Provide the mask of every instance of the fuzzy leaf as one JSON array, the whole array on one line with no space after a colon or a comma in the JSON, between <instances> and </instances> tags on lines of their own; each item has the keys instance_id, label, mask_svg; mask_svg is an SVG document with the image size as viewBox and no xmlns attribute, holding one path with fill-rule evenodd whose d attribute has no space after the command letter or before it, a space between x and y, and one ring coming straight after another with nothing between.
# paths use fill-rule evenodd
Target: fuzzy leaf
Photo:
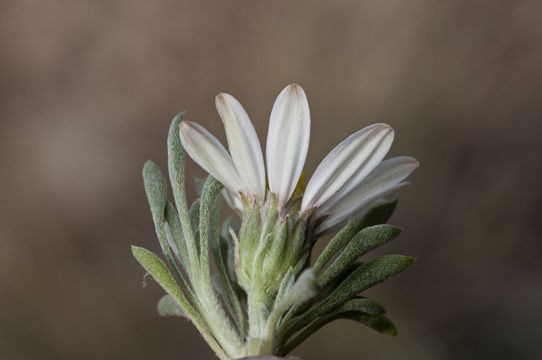
<instances>
[{"instance_id":1,"label":"fuzzy leaf","mask_svg":"<svg viewBox=\"0 0 542 360\"><path fill-rule=\"evenodd\" d=\"M211 243L214 258L219 272L216 276L218 276L221 289L217 289L221 294L227 307L235 322L241 334L246 336L247 328L246 320L237 291L236 290L226 262L228 257L229 245L226 239L219 237L216 241Z\"/></svg>"},{"instance_id":2,"label":"fuzzy leaf","mask_svg":"<svg viewBox=\"0 0 542 360\"><path fill-rule=\"evenodd\" d=\"M143 173L144 185L153 218L155 225L161 225L164 218L164 213L167 201L167 186L166 181L156 164L149 160L145 164L143 168Z\"/></svg>"},{"instance_id":3,"label":"fuzzy leaf","mask_svg":"<svg viewBox=\"0 0 542 360\"><path fill-rule=\"evenodd\" d=\"M135 246L132 246L132 252L134 256L141 265L157 282L177 303L182 308L184 313L188 314L193 313L193 309L180 289L166 266L155 254L143 248Z\"/></svg>"},{"instance_id":4,"label":"fuzzy leaf","mask_svg":"<svg viewBox=\"0 0 542 360\"><path fill-rule=\"evenodd\" d=\"M166 191L167 188L166 181L159 169L152 161L147 161L144 166L143 171L144 184L152 215L155 226L157 236L162 250L170 266L175 270L175 274L181 282L182 288L186 290L188 286L178 265L173 256L171 249L180 253L180 249L177 248L175 241L171 236L171 232L165 221L166 219L167 196ZM167 238L169 234L170 239Z\"/></svg>"},{"instance_id":5,"label":"fuzzy leaf","mask_svg":"<svg viewBox=\"0 0 542 360\"><path fill-rule=\"evenodd\" d=\"M386 313L386 310L380 304L373 300L366 298L361 297L359 298L354 298L349 300L345 302L338 308L333 310L334 311L347 312L356 311L365 313L371 315L381 315Z\"/></svg>"},{"instance_id":6,"label":"fuzzy leaf","mask_svg":"<svg viewBox=\"0 0 542 360\"><path fill-rule=\"evenodd\" d=\"M314 267L313 267L316 273L319 273L333 257L342 249L343 249L350 240L355 234L355 225L351 220L347 225L334 236L322 252L315 263Z\"/></svg>"},{"instance_id":7,"label":"fuzzy leaf","mask_svg":"<svg viewBox=\"0 0 542 360\"><path fill-rule=\"evenodd\" d=\"M194 180L194 184L196 189L197 194L201 197L203 190L204 185L206 180L205 179L195 178Z\"/></svg>"},{"instance_id":8,"label":"fuzzy leaf","mask_svg":"<svg viewBox=\"0 0 542 360\"><path fill-rule=\"evenodd\" d=\"M385 315L374 315L368 314L361 312L353 312L344 316L344 318L356 321L361 323L380 333L390 336L397 336L397 331L395 326Z\"/></svg>"},{"instance_id":9,"label":"fuzzy leaf","mask_svg":"<svg viewBox=\"0 0 542 360\"><path fill-rule=\"evenodd\" d=\"M190 224L193 230L195 231L200 228L199 227L200 213L200 199L198 199L194 201L190 207L189 214Z\"/></svg>"},{"instance_id":10,"label":"fuzzy leaf","mask_svg":"<svg viewBox=\"0 0 542 360\"><path fill-rule=\"evenodd\" d=\"M335 260L319 279L319 283L323 288L357 259L368 252L384 244L395 237L400 233L401 229L387 224L380 224L363 229L354 236Z\"/></svg>"},{"instance_id":11,"label":"fuzzy leaf","mask_svg":"<svg viewBox=\"0 0 542 360\"><path fill-rule=\"evenodd\" d=\"M414 258L401 255L387 255L362 265L353 272L320 304L310 312L314 311L319 315L326 313L335 307L340 305L357 294L375 285L400 272L410 265L414 260Z\"/></svg>"},{"instance_id":12,"label":"fuzzy leaf","mask_svg":"<svg viewBox=\"0 0 542 360\"><path fill-rule=\"evenodd\" d=\"M239 230L239 226L236 221L229 217L223 222L221 229L221 237L223 238L223 242L220 243L227 247L226 248L227 250L224 257L228 270L231 279L236 279L235 266L235 257L234 240L230 232L230 228L234 234L238 234Z\"/></svg>"},{"instance_id":13,"label":"fuzzy leaf","mask_svg":"<svg viewBox=\"0 0 542 360\"><path fill-rule=\"evenodd\" d=\"M175 244L175 248L170 243L170 248L179 250L178 251L179 255L175 254L178 258L179 262L187 269L188 269L190 262L188 255L186 244L182 230L182 226L177 213L173 205L169 201L166 206L165 216L167 224L171 233L172 239ZM167 236L167 228L165 228L166 234ZM170 241L168 236L168 242Z\"/></svg>"},{"instance_id":14,"label":"fuzzy leaf","mask_svg":"<svg viewBox=\"0 0 542 360\"><path fill-rule=\"evenodd\" d=\"M398 203L398 199L395 200L379 206L377 206L368 211L368 212L357 225L356 228L357 231L370 226L386 223L392 215L396 208Z\"/></svg>"},{"instance_id":15,"label":"fuzzy leaf","mask_svg":"<svg viewBox=\"0 0 542 360\"><path fill-rule=\"evenodd\" d=\"M209 243L217 231L212 227L216 221L212 218L217 215L212 211L216 206L217 195L219 194L223 187L224 186L210 175L206 180L202 194L199 212L200 221L199 222L200 242L199 246L200 254L200 263L205 277L210 273L209 252Z\"/></svg>"},{"instance_id":16,"label":"fuzzy leaf","mask_svg":"<svg viewBox=\"0 0 542 360\"><path fill-rule=\"evenodd\" d=\"M282 354L287 354L302 343L322 327L335 320L340 319L347 319L359 322L369 327L378 332L392 336L398 335L396 329L392 322L384 315L376 314L369 314L363 311L366 309L374 310L379 307L379 311L383 311L383 308L373 301L366 299L352 299L332 311L328 314L318 318L308 326L298 335L283 347L280 352ZM364 300L369 300L364 305Z\"/></svg>"},{"instance_id":17,"label":"fuzzy leaf","mask_svg":"<svg viewBox=\"0 0 542 360\"><path fill-rule=\"evenodd\" d=\"M175 299L170 295L166 293L159 301L157 305L157 310L160 316L177 316L186 317L186 315Z\"/></svg>"},{"instance_id":18,"label":"fuzzy leaf","mask_svg":"<svg viewBox=\"0 0 542 360\"><path fill-rule=\"evenodd\" d=\"M176 207L178 212L187 249L191 262L191 269L190 273L191 277L198 277L195 273L195 269L198 264L197 252L194 235L194 230L191 225L186 197L185 186L185 176L184 172L185 160L185 153L180 140L179 131L179 127L184 117L184 112L180 112L172 121L169 130L167 143L168 149L168 170Z\"/></svg>"}]
</instances>

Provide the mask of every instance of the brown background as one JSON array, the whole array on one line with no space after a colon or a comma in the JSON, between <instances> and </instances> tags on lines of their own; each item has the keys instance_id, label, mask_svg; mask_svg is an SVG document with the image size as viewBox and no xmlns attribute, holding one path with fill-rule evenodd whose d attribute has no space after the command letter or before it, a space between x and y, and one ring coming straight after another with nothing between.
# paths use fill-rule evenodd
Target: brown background
<instances>
[{"instance_id":1,"label":"brown background","mask_svg":"<svg viewBox=\"0 0 542 360\"><path fill-rule=\"evenodd\" d=\"M202 0L116 1L5 1L0 6L0 359L210 359L214 358L193 327L183 320L158 318L154 306L162 291L152 282L142 289L143 271L130 255L129 244L158 249L139 174L143 162L150 157L162 166L166 163L165 141L170 118L181 110L225 139L214 105L214 94L224 90L239 98L251 115L263 144L272 102L283 86L298 81L308 94L312 115L311 145L305 171L309 174L332 147L355 130L374 122L387 122L397 130L392 155L413 155L422 163L412 178L413 186L402 193L400 206L392 222L406 229L399 239L386 247L385 252L415 255L419 261L405 273L369 293L386 305L401 334L396 338L387 338L349 321L336 322L318 333L296 352L306 359L541 359L540 324L542 317L541 185L542 3L534 1L262 1ZM204 173L191 162L188 173L199 177Z\"/></svg>"}]
</instances>

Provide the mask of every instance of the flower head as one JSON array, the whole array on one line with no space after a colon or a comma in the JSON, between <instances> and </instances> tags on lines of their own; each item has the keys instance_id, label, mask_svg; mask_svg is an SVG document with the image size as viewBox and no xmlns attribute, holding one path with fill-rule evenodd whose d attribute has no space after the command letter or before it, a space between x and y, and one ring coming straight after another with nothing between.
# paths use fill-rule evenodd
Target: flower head
<instances>
[{"instance_id":1,"label":"flower head","mask_svg":"<svg viewBox=\"0 0 542 360\"><path fill-rule=\"evenodd\" d=\"M229 153L215 137L200 125L189 121L183 121L180 126L180 137L184 147L193 160L224 185L229 192L226 196L231 206L243 212L246 206L242 198L262 204L270 193L275 195L280 209L286 208L299 181L308 151L310 132L310 112L305 92L298 84L290 84L282 90L274 103L270 117L266 148L267 179L269 189L266 195L266 173L260 142L248 115L240 103L232 95L221 93L216 98L216 106L225 128L229 149ZM388 195L395 192L405 184L403 180L419 165L413 157L398 157L383 161L393 142L394 132L390 125L378 123L366 127L354 133L339 144L323 159L306 186L299 209L302 213L311 212L314 219L323 219L317 231L322 233L341 226L351 218L358 218L372 206Z\"/></svg>"}]
</instances>

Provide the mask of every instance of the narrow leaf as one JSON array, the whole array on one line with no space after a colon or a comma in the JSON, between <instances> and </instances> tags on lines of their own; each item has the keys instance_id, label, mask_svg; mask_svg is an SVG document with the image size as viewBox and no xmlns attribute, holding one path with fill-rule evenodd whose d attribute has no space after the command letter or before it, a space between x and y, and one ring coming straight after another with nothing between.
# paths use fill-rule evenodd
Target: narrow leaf
<instances>
[{"instance_id":1,"label":"narrow leaf","mask_svg":"<svg viewBox=\"0 0 542 360\"><path fill-rule=\"evenodd\" d=\"M178 286L165 264L153 253L143 248L135 246L132 246L132 252L134 256L141 265L157 282L177 303L182 308L184 313L189 314L193 313L194 311L192 307Z\"/></svg>"},{"instance_id":2,"label":"narrow leaf","mask_svg":"<svg viewBox=\"0 0 542 360\"><path fill-rule=\"evenodd\" d=\"M389 202L373 208L367 212L357 225L356 228L357 231L367 227L379 224L383 224L387 222L394 212L396 208L398 203L398 199Z\"/></svg>"},{"instance_id":3,"label":"narrow leaf","mask_svg":"<svg viewBox=\"0 0 542 360\"><path fill-rule=\"evenodd\" d=\"M216 265L219 271L218 275L220 279L220 283L222 287L221 293L230 313L234 319L238 329L242 336L245 336L247 331L247 324L238 294L234 287L233 282L226 263L228 255L229 247L226 238L221 237L216 241L211 243Z\"/></svg>"},{"instance_id":4,"label":"narrow leaf","mask_svg":"<svg viewBox=\"0 0 542 360\"><path fill-rule=\"evenodd\" d=\"M313 267L316 273L320 273L321 271L326 265L337 253L339 251L345 247L355 233L355 225L351 220L346 226L333 237L318 258Z\"/></svg>"},{"instance_id":5,"label":"narrow leaf","mask_svg":"<svg viewBox=\"0 0 542 360\"><path fill-rule=\"evenodd\" d=\"M164 213L167 200L167 187L165 179L158 168L156 164L149 160L145 164L143 168L143 173L144 185L153 218L155 224L161 224L164 218Z\"/></svg>"},{"instance_id":6,"label":"narrow leaf","mask_svg":"<svg viewBox=\"0 0 542 360\"><path fill-rule=\"evenodd\" d=\"M143 171L144 184L152 215L155 226L156 233L162 250L169 264L175 271L177 277L181 283L182 288L191 296L190 290L186 281L180 269L171 252L170 243L174 246L174 249L180 251L177 247L173 239L168 239L167 227L165 213L167 205L166 181L159 169L153 162L147 161L144 166Z\"/></svg>"},{"instance_id":7,"label":"narrow leaf","mask_svg":"<svg viewBox=\"0 0 542 360\"><path fill-rule=\"evenodd\" d=\"M380 304L373 300L366 298L360 297L351 299L345 302L337 308L331 312L347 312L356 311L365 313L371 315L381 315L386 313L386 310Z\"/></svg>"},{"instance_id":8,"label":"narrow leaf","mask_svg":"<svg viewBox=\"0 0 542 360\"><path fill-rule=\"evenodd\" d=\"M360 266L341 283L336 290L331 293L325 300L310 312L315 312L319 315L324 314L340 304L356 295L362 291L375 285L400 272L410 265L414 260L414 258L401 255L387 255Z\"/></svg>"},{"instance_id":9,"label":"narrow leaf","mask_svg":"<svg viewBox=\"0 0 542 360\"><path fill-rule=\"evenodd\" d=\"M227 358L226 354L222 348L210 334L208 326L202 319L199 313L195 311L177 285L166 266L155 254L141 247L132 246L132 253L137 260L143 267L176 302L187 316L194 324L211 347L221 358Z\"/></svg>"},{"instance_id":10,"label":"narrow leaf","mask_svg":"<svg viewBox=\"0 0 542 360\"><path fill-rule=\"evenodd\" d=\"M354 313L344 315L344 318L356 321L361 323L380 333L390 336L397 336L397 331L395 326L385 315L374 315L368 314L361 312L352 312Z\"/></svg>"},{"instance_id":11,"label":"narrow leaf","mask_svg":"<svg viewBox=\"0 0 542 360\"><path fill-rule=\"evenodd\" d=\"M187 317L186 315L175 299L170 295L166 293L159 301L157 305L157 310L160 316L174 316Z\"/></svg>"},{"instance_id":12,"label":"narrow leaf","mask_svg":"<svg viewBox=\"0 0 542 360\"><path fill-rule=\"evenodd\" d=\"M398 335L396 329L393 323L388 318L383 315L372 315L356 309L351 306L344 304L346 305L329 314L319 318L308 326L298 335L281 349L280 353L285 354L289 353L322 327L335 320L340 319L347 319L359 322L369 327L378 332L392 336Z\"/></svg>"},{"instance_id":13,"label":"narrow leaf","mask_svg":"<svg viewBox=\"0 0 542 360\"><path fill-rule=\"evenodd\" d=\"M209 245L210 237L213 233L212 224L213 220L212 218L214 214L213 210L216 206L217 195L219 194L223 187L223 185L217 180L210 175L206 180L202 194L200 208L199 212L200 216L199 226L200 236L200 263L205 277L210 273L209 254Z\"/></svg>"},{"instance_id":14,"label":"narrow leaf","mask_svg":"<svg viewBox=\"0 0 542 360\"><path fill-rule=\"evenodd\" d=\"M190 259L188 255L188 251L184 237L180 220L176 211L173 205L169 201L166 206L165 214L167 223L174 241L179 252L179 260L183 265L187 271L190 266ZM167 236L167 228L165 228L166 234Z\"/></svg>"},{"instance_id":15,"label":"narrow leaf","mask_svg":"<svg viewBox=\"0 0 542 360\"><path fill-rule=\"evenodd\" d=\"M224 240L223 245L226 246L227 251L225 252L224 259L226 263L229 274L231 279L236 279L235 266L235 257L234 240L230 232L230 228L236 235L239 231L239 227L235 221L231 218L228 218L223 224L221 230L221 236Z\"/></svg>"},{"instance_id":16,"label":"narrow leaf","mask_svg":"<svg viewBox=\"0 0 542 360\"><path fill-rule=\"evenodd\" d=\"M395 237L400 233L401 229L387 224L382 224L369 227L362 230L354 236L335 260L319 279L319 284L324 287L345 269L357 259L368 252L384 244Z\"/></svg>"},{"instance_id":17,"label":"narrow leaf","mask_svg":"<svg viewBox=\"0 0 542 360\"><path fill-rule=\"evenodd\" d=\"M202 194L204 185L206 180L205 179L195 178L194 181L194 183L198 196L201 196Z\"/></svg>"},{"instance_id":18,"label":"narrow leaf","mask_svg":"<svg viewBox=\"0 0 542 360\"><path fill-rule=\"evenodd\" d=\"M198 261L193 230L190 224L187 201L186 202L185 181L184 169L185 161L185 152L182 146L179 135L179 127L184 117L184 111L176 116L172 121L169 129L167 145L168 147L168 170L176 206L181 224L189 256L192 262L192 267L196 266ZM196 276L193 268L190 272L191 278Z\"/></svg>"}]
</instances>

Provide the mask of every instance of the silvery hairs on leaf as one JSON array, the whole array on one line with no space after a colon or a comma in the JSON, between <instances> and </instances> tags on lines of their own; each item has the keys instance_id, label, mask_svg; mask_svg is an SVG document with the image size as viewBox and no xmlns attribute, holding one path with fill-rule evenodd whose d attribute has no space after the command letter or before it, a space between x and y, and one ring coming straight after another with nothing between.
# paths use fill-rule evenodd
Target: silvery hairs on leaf
<instances>
[{"instance_id":1,"label":"silvery hairs on leaf","mask_svg":"<svg viewBox=\"0 0 542 360\"><path fill-rule=\"evenodd\" d=\"M402 229L386 224L398 202L389 198L406 185L405 180L419 164L413 157L400 156L384 160L394 140L394 130L388 124L372 124L356 132L334 147L322 161L305 186L303 169L309 146L311 116L306 95L300 85L292 84L281 91L272 107L266 144L265 162L259 139L246 111L233 96L221 92L216 98L216 106L226 132L228 150L202 125L184 120L184 113L177 115L171 123L167 141L169 178L174 202L168 200L166 179L155 164L148 160L143 169L144 184L156 232L165 261L149 251L137 246L131 247L135 258L166 292L156 305L160 315L185 318L194 324L205 340L221 360L246 359L273 360L285 356L321 327L336 319L350 319L383 334L395 336L398 332L380 303L359 295L365 290L404 270L414 259L408 256L390 255L359 261L362 257L398 236ZM189 206L186 195L185 172L185 153L210 174L207 180L196 182L200 197ZM319 238L338 230L312 265L312 247ZM230 218L220 225L222 197L239 217L238 221Z\"/></svg>"}]
</instances>

